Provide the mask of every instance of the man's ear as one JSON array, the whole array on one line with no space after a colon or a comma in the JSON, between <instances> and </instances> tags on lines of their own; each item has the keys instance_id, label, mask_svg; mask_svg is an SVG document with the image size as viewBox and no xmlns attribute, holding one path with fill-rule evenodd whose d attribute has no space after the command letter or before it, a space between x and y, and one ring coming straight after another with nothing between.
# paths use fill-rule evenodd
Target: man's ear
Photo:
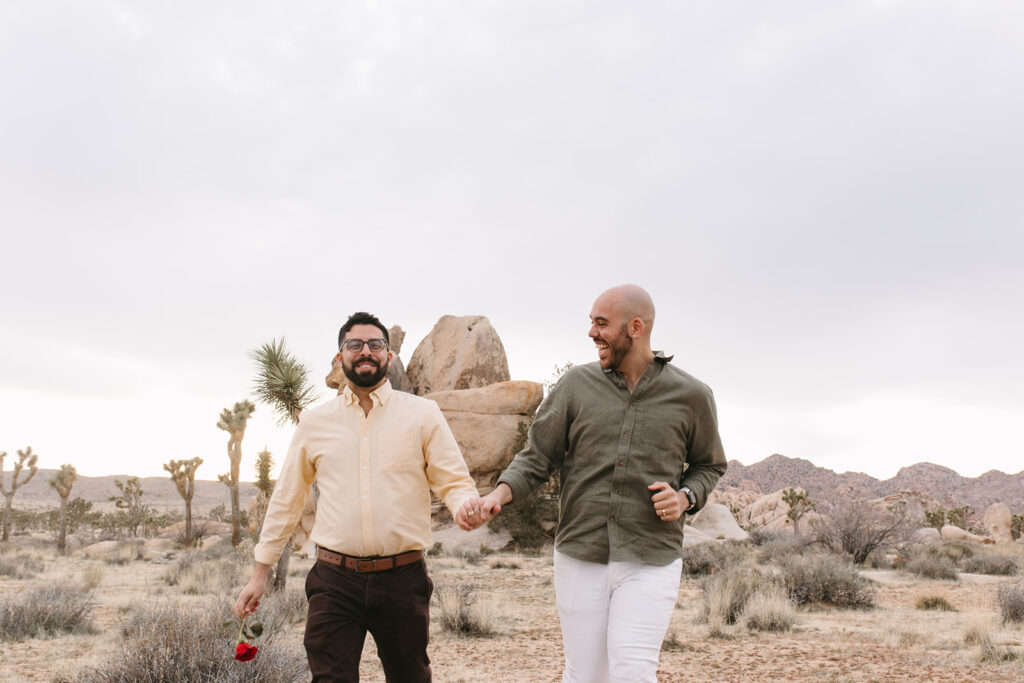
<instances>
[{"instance_id":1,"label":"man's ear","mask_svg":"<svg viewBox=\"0 0 1024 683\"><path fill-rule=\"evenodd\" d=\"M644 334L645 326L642 319L639 317L635 317L630 320L629 329L630 336L636 338L640 337Z\"/></svg>"}]
</instances>

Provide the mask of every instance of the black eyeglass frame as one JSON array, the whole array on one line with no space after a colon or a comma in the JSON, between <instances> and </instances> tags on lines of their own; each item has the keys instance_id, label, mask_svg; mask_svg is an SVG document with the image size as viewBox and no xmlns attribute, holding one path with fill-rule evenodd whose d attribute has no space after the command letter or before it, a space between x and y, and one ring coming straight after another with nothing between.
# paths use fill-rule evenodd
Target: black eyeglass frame
<instances>
[{"instance_id":1,"label":"black eyeglass frame","mask_svg":"<svg viewBox=\"0 0 1024 683\"><path fill-rule=\"evenodd\" d=\"M378 353L389 349L388 341L383 338L368 339L370 340L350 339L346 339L342 341L340 347L353 353L358 353L362 351L364 345L369 347L370 351Z\"/></svg>"}]
</instances>

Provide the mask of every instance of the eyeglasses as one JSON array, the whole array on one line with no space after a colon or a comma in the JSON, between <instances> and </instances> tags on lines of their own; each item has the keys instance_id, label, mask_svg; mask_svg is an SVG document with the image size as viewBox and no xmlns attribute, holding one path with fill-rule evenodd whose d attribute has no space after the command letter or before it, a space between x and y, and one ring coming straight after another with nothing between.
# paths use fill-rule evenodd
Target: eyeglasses
<instances>
[{"instance_id":1,"label":"eyeglasses","mask_svg":"<svg viewBox=\"0 0 1024 683\"><path fill-rule=\"evenodd\" d=\"M341 347L350 352L357 353L361 351L364 345L368 346L371 352L380 352L386 350L388 347L387 341L382 338L377 338L364 341L359 339L346 339L341 343Z\"/></svg>"}]
</instances>

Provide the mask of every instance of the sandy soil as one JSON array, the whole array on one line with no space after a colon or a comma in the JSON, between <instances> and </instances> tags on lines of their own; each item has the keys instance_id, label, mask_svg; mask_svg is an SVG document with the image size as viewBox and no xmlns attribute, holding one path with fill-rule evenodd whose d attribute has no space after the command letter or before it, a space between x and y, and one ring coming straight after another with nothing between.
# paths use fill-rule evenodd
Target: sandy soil
<instances>
[{"instance_id":1,"label":"sandy soil","mask_svg":"<svg viewBox=\"0 0 1024 683\"><path fill-rule=\"evenodd\" d=\"M794 631L784 634L751 633L734 626L722 637L711 636L707 625L699 623L701 591L696 581L684 579L670 629L675 644L662 654L659 681L713 680L718 681L1024 681L1024 627L1000 624L996 599L999 584L1012 579L965 574L957 581L928 581L892 571L865 571L877 585L878 607L869 611L848 611L825 608L801 609ZM471 583L482 601L490 605L498 634L487 637L456 636L441 629L435 607L430 653L436 681L456 683L482 680L546 682L561 680L561 638L554 603L550 555L529 557L500 554L473 559L442 557L429 559L433 581ZM98 663L118 649L117 623L127 607L136 602L170 598L180 600L234 599L234 595L183 595L164 581L167 565L137 560L120 566L82 557L57 558L51 551L35 550L45 561L45 570L33 577L18 579L0 576L0 601L49 582L78 581L89 571L103 575L96 589L94 617L99 633L0 644L0 682L49 681L56 672L71 672L86 664ZM994 643L1021 653L1021 659L1004 663L982 662L980 645L965 645L965 633L972 629L988 631ZM937 612L915 610L914 603L922 595L943 595L959 611ZM363 681L384 681L369 637L361 668ZM288 636L301 643L301 624ZM294 560L299 569L310 566L308 560Z\"/></svg>"}]
</instances>

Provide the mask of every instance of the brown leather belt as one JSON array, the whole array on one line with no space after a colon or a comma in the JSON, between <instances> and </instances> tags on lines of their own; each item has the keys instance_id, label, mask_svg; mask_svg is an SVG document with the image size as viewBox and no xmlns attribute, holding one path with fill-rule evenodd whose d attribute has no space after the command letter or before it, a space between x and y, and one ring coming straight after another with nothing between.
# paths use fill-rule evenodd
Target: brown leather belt
<instances>
[{"instance_id":1,"label":"brown leather belt","mask_svg":"<svg viewBox=\"0 0 1024 683\"><path fill-rule=\"evenodd\" d=\"M424 554L422 550L414 550L390 556L367 558L352 557L331 551L317 546L317 558L325 562L361 573L384 571L411 564L420 561Z\"/></svg>"}]
</instances>

